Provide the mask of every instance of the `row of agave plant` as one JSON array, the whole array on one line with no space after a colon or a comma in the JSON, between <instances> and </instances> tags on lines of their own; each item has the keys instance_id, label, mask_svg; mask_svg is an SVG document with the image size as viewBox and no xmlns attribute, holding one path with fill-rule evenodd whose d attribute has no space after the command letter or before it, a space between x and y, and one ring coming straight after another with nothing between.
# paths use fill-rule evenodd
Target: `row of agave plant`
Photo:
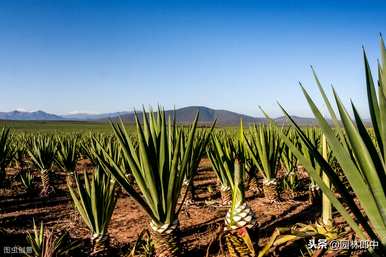
<instances>
[{"instance_id":1,"label":"row of agave plant","mask_svg":"<svg viewBox=\"0 0 386 257\"><path fill-rule=\"evenodd\" d=\"M80 134L62 134L58 135L48 134L11 134L10 129L4 128L0 131L0 186L5 187L6 168L10 166L16 167L19 172L16 177L19 177L27 191L34 191L34 183L33 185L34 175L29 171L36 168L40 174L42 184L42 188L40 194L43 197L48 197L54 190L52 183L52 176L55 170L59 169L66 172L67 178L71 180L74 174L78 161L83 158L87 158L91 159L91 151L93 139L91 136L84 136ZM102 135L106 142L110 140L110 136Z\"/></svg>"},{"instance_id":2,"label":"row of agave plant","mask_svg":"<svg viewBox=\"0 0 386 257\"><path fill-rule=\"evenodd\" d=\"M224 205L230 205L230 210L226 217L227 230L232 230L236 228L251 227L255 226L253 211L244 203L244 180L253 180L257 191L256 171L268 170L262 173L268 182L268 186L264 185L264 191L268 198L277 201L276 172L281 155L291 153L283 151L283 143L279 140L276 127L270 126L252 126L250 139L245 136L241 127L239 136L229 137L222 132L212 134L212 129L195 132L196 121L192 130L179 129L171 120L167 124L163 113L159 111L157 119L152 115L143 117L144 127L137 121L137 137L129 136L122 123L113 125L117 138L97 136L91 136L85 145L78 136L60 137L39 136L32 138L24 139L30 147L25 153L40 171L42 183L41 195L47 198L53 191L51 176L54 163L67 173L67 180L70 194L81 216L90 229L94 255L108 251L108 238L107 227L115 206L116 198L114 191L117 180L125 190L139 202L148 213L152 221L152 228L160 233L152 232L152 237L156 243L158 251L171 253L178 252L178 238L173 234L178 233L178 224L177 217L182 205L176 210L177 201L182 189L193 185L192 181L201 159L206 151L221 182L221 190L226 197L222 197ZM81 149L96 166L96 170L90 180L85 171L82 181L75 172L76 165L81 155ZM227 236L228 249L238 241L235 236ZM149 151L161 154L161 150L166 151L162 156L151 155L141 156ZM156 177L152 171L156 167L161 167L160 173ZM135 181L143 195L138 194L133 187ZM149 164L141 170L142 160L148 160ZM158 210L160 201L164 201L164 209ZM245 253L253 248L250 243L245 248ZM162 174L169 174L161 185ZM164 235L166 230L171 233L170 239ZM148 185L156 186L156 190L152 192ZM159 195L157 190L164 191L166 196ZM243 177L247 174L243 171L248 169L249 179ZM179 187L169 189L171 183ZM159 199L150 201L156 195ZM264 141L255 141L262 137ZM141 141L144 146L141 152ZM164 163L158 166L161 159ZM166 146L161 147L162 141ZM20 179L25 180L23 174ZM9 132L4 130L4 135ZM259 148L255 147L259 143Z\"/></svg>"},{"instance_id":3,"label":"row of agave plant","mask_svg":"<svg viewBox=\"0 0 386 257\"><path fill-rule=\"evenodd\" d=\"M321 174L321 168L315 160L314 154L300 138L297 134L295 130L287 127L278 127L271 123L267 125L252 125L249 129L242 133L241 137L230 134L225 131L217 131L213 132L207 151L207 155L219 180L221 187L221 191L224 204L231 202L231 193L229 183L226 174L227 170L232 170L231 162L238 156L242 156L244 168L244 181L247 187L254 192L259 193L260 187L257 181L258 176L263 177L262 189L265 196L270 202L275 202L280 201L280 193L286 191L290 197L296 196L297 191L301 189L300 172L304 167L297 157L284 142L281 136L286 135L288 138L307 159L310 160L314 168ZM302 130L315 147L322 153L322 134L320 129L314 128L303 128ZM309 185L310 199L310 203L317 203L321 195L320 189L311 178ZM340 167L333 156L331 149L326 148L327 160L334 168L338 173ZM243 131L242 124L240 130Z\"/></svg>"},{"instance_id":4,"label":"row of agave plant","mask_svg":"<svg viewBox=\"0 0 386 257\"><path fill-rule=\"evenodd\" d=\"M157 257L180 256L181 248L178 217L183 205L181 198L185 199L187 193L181 194L184 188L192 186L192 181L201 159L206 154L210 160L221 184L223 204L229 205L224 224L226 245L230 256L263 256L270 246L315 235L330 239L340 236L333 223L332 206L338 211L359 239L372 239L378 246L369 248L368 253L374 256L384 256L386 244L386 145L386 72L383 68L386 64L386 51L382 40L382 60L378 68L378 83L376 87L365 55L366 78L370 112L373 130L367 129L356 108L352 103L354 117L353 121L334 90L334 98L339 112L335 111L314 71L316 82L332 119L333 126L326 120L304 88L303 92L320 126L320 130L300 128L287 112L282 108L293 128L279 127L272 121L267 125L255 125L244 131L242 122L237 135L230 137L224 132L213 131L214 123L211 129L197 129L198 115L189 128L178 128L175 117L167 120L163 111L144 113L142 119L137 116L135 137L129 133L122 122L111 124L115 136L106 138L91 135L82 150L95 165L96 170L91 177L84 173L81 177L74 172L80 153L76 138L72 140L38 137L28 142L27 151L30 160L40 169L43 187L41 194L45 197L53 191L50 182L50 172L54 162L69 173L68 187L75 206L90 230L93 246L91 255L102 255L108 253L108 227L117 199L115 190L119 184L143 209L149 218L149 229ZM248 231L256 229L255 215L245 200L245 180L253 189L257 183L257 173L263 176L263 192L270 202L280 201L278 171L283 168L285 172L283 186L296 189L298 164L303 166L311 178L310 189L312 198L316 198L320 188L323 193L323 212L321 221L314 225L300 225L275 231L269 243L262 249L256 248L256 238L250 236ZM1 137L0 168L4 170L14 153L8 141L9 131L4 129Z\"/></svg>"}]
</instances>

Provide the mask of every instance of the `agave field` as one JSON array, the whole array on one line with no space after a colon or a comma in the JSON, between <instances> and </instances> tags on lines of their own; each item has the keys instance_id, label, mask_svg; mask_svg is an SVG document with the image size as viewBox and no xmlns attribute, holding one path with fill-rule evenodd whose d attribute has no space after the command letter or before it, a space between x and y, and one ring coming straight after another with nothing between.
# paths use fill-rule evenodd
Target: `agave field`
<instances>
[{"instance_id":1,"label":"agave field","mask_svg":"<svg viewBox=\"0 0 386 257\"><path fill-rule=\"evenodd\" d=\"M156 256L160 257L203 256L386 256L386 69L386 49L381 39L381 59L376 80L372 74L364 53L366 86L371 123L363 121L354 104L345 107L338 94L333 90L333 99L329 99L313 69L316 84L329 113L329 121L324 117L306 90L300 86L319 125L314 128L301 128L281 105L282 111L288 118L288 126L280 126L271 121L264 124L243 124L242 119L238 128L222 128L213 123L211 127L201 127L198 121L200 113L190 125L179 126L174 117L167 117L160 106L156 112L144 110L136 116L135 125L114 122L100 130L89 128L66 130L50 125L49 129L39 132L26 126L22 129L9 129L5 121L0 134L0 255L9 256Z\"/></svg>"}]
</instances>

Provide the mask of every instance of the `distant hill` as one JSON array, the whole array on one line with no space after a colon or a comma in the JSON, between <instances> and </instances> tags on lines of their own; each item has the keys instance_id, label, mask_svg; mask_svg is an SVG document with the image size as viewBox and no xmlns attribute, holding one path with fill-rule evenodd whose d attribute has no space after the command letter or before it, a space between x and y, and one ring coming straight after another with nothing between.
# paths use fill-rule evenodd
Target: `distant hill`
<instances>
[{"instance_id":1,"label":"distant hill","mask_svg":"<svg viewBox=\"0 0 386 257\"><path fill-rule=\"evenodd\" d=\"M205 123L209 124L217 119L217 124L224 125L236 125L240 123L240 119L242 118L245 124L257 122L258 123L267 121L263 118L258 118L229 111L223 110L217 110L206 107L200 106L189 106L191 107L186 107L175 110L176 120L181 123L188 123L193 121L198 111L199 113L199 123ZM125 115L119 116L122 120L130 122L134 122L134 112ZM164 115L173 117L174 113L174 110L167 110ZM140 120L142 119L142 112L138 112Z\"/></svg>"},{"instance_id":2,"label":"distant hill","mask_svg":"<svg viewBox=\"0 0 386 257\"><path fill-rule=\"evenodd\" d=\"M313 126L318 125L318 123L316 119L312 118L308 118L296 116L291 116L294 121L298 124L301 125ZM289 125L290 123L289 119L285 116L280 116L282 117L275 118L274 121L278 124L282 124Z\"/></svg>"},{"instance_id":3,"label":"distant hill","mask_svg":"<svg viewBox=\"0 0 386 257\"><path fill-rule=\"evenodd\" d=\"M120 116L129 114L129 112L125 111L121 112L105 113L100 114L96 114L80 113L74 114L62 115L63 118L71 120L79 120L90 121L104 119L114 118Z\"/></svg>"},{"instance_id":4,"label":"distant hill","mask_svg":"<svg viewBox=\"0 0 386 257\"><path fill-rule=\"evenodd\" d=\"M47 113L39 110L40 111L32 112L13 111L11 112L0 112L0 120L52 120L50 121L57 120L63 120L64 118L60 116L52 114Z\"/></svg>"},{"instance_id":5,"label":"distant hill","mask_svg":"<svg viewBox=\"0 0 386 257\"><path fill-rule=\"evenodd\" d=\"M217 110L202 106L190 106L175 110L175 114L178 122L183 123L188 123L193 121L196 114L198 111L200 113L199 122L205 124L210 124L217 119L217 125L226 125L233 126L238 125L242 118L245 125L253 123L266 123L268 119L245 115L230 111L224 110ZM13 111L11 112L0 112L0 120L23 120L64 121L91 121L104 122L110 120L116 120L119 118L127 122L134 122L134 112L126 112L128 111L110 113L94 114L81 113L65 115L58 115L47 113L43 111L29 112ZM307 118L296 116L292 116L299 125L311 126L317 124L316 120L312 118ZM288 124L288 119L284 116L273 119L279 124ZM166 116L174 116L174 110L166 110ZM142 118L140 110L138 113L141 120Z\"/></svg>"}]
</instances>

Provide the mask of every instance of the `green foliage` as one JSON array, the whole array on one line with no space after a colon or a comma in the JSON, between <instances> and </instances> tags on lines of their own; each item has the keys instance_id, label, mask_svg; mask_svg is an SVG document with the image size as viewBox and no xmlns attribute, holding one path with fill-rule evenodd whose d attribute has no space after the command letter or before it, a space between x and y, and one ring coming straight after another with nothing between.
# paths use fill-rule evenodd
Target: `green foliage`
<instances>
[{"instance_id":1,"label":"green foliage","mask_svg":"<svg viewBox=\"0 0 386 257\"><path fill-rule=\"evenodd\" d=\"M234 162L234 170L233 172L228 174L230 185L232 192L232 203L230 212L231 214L231 218L229 219L233 220L232 216L234 212L234 209L241 205L245 202L245 198L244 183L243 179L244 175L244 168L243 164L240 159L235 159Z\"/></svg>"},{"instance_id":2,"label":"green foliage","mask_svg":"<svg viewBox=\"0 0 386 257\"><path fill-rule=\"evenodd\" d=\"M287 173L296 172L297 170L298 160L297 158L289 148L288 146L284 145L283 144L281 159L281 163ZM290 129L289 129L285 132L290 139L295 145L300 145L299 140L294 131Z\"/></svg>"},{"instance_id":3,"label":"green foliage","mask_svg":"<svg viewBox=\"0 0 386 257\"><path fill-rule=\"evenodd\" d=\"M93 131L93 133L111 133L110 127L108 122L96 122L88 121L90 122L80 121L15 121L7 120L5 121L0 121L0 127L8 127L13 131L18 134L35 134L37 133L47 135L63 134L80 133L88 133L89 131Z\"/></svg>"},{"instance_id":4,"label":"green foliage","mask_svg":"<svg viewBox=\"0 0 386 257\"><path fill-rule=\"evenodd\" d=\"M207 151L207 155L212 164L213 168L217 175L223 187L230 187L232 178L234 174L234 166L236 158L241 158L242 154L239 147L237 143L235 143L231 137L226 134L212 134L211 139L211 144Z\"/></svg>"},{"instance_id":5,"label":"green foliage","mask_svg":"<svg viewBox=\"0 0 386 257\"><path fill-rule=\"evenodd\" d=\"M47 136L38 135L38 136L32 138L32 143L31 147L27 149L28 153L31 158L32 162L41 170L50 170L55 160L57 149L57 143L53 137Z\"/></svg>"},{"instance_id":6,"label":"green foliage","mask_svg":"<svg viewBox=\"0 0 386 257\"><path fill-rule=\"evenodd\" d=\"M40 229L38 229L35 223L35 220L33 220L33 234L31 234L28 232L27 236L27 240L29 244L32 248L34 255L31 256L42 256L43 247L44 239L44 227L43 222L41 222L40 227Z\"/></svg>"},{"instance_id":7,"label":"green foliage","mask_svg":"<svg viewBox=\"0 0 386 257\"><path fill-rule=\"evenodd\" d=\"M138 236L138 237L131 250L127 257L151 257L155 256L155 247L150 234L148 230L143 230Z\"/></svg>"},{"instance_id":8,"label":"green foliage","mask_svg":"<svg viewBox=\"0 0 386 257\"><path fill-rule=\"evenodd\" d=\"M0 133L0 182L2 182L3 178L4 180L6 175L5 173L5 169L12 161L14 157L15 151L15 149L12 144L10 134L9 135L10 130L6 128L3 128Z\"/></svg>"},{"instance_id":9,"label":"green foliage","mask_svg":"<svg viewBox=\"0 0 386 257\"><path fill-rule=\"evenodd\" d=\"M242 122L240 126L239 136L233 139L226 136L221 137L221 139L215 134L212 135L212 148L208 151L208 155L216 172L223 184L226 183L226 185L230 187L232 194L232 204L229 213L229 225L232 226L234 221L234 215L238 214L236 210L238 208L245 202L244 179L244 149L243 145L244 137Z\"/></svg>"},{"instance_id":10,"label":"green foliage","mask_svg":"<svg viewBox=\"0 0 386 257\"><path fill-rule=\"evenodd\" d=\"M304 88L303 92L326 138L334 156L341 166L343 174L349 183L359 202L364 214L359 209L348 190L330 165L315 148L302 130L283 109L285 113L290 119L300 137L309 150L311 150L318 164L329 178L336 190L341 194L342 198L338 199L335 195L323 182L311 161L301 154L284 134L283 139L294 152L312 177L342 216L361 239L366 239L366 234L372 239L381 242L381 245L386 246L386 155L385 147L386 143L386 75L386 50L382 39L381 47L382 57L382 65L378 65L378 85L376 90L366 55L364 55L368 100L369 107L376 140L371 138L354 104L351 104L354 115L353 121L333 88L333 94L343 128L339 129L339 121L318 79L317 83L335 125L335 131L329 124ZM347 206L354 218L348 212L341 201ZM370 249L373 253L375 249Z\"/></svg>"},{"instance_id":11,"label":"green foliage","mask_svg":"<svg viewBox=\"0 0 386 257\"><path fill-rule=\"evenodd\" d=\"M56 158L56 162L60 168L67 172L71 174L75 171L77 163L80 157L79 148L79 143L78 145L79 140L77 136L70 137L66 136L68 137L60 137L58 138L59 144L58 150Z\"/></svg>"},{"instance_id":12,"label":"green foliage","mask_svg":"<svg viewBox=\"0 0 386 257\"><path fill-rule=\"evenodd\" d=\"M187 162L185 169L186 169L185 174L185 180L189 181L190 182L193 178L196 173L202 158L205 153L207 145L210 139L210 136L214 128L215 124L215 121L210 129L206 129L199 131L197 131L193 141L192 153L190 157ZM188 142L188 137L187 133L184 132L186 131L181 131L183 137L181 147L181 152L182 152L181 156L184 156L184 152L186 148L185 143Z\"/></svg>"},{"instance_id":13,"label":"green foliage","mask_svg":"<svg viewBox=\"0 0 386 257\"><path fill-rule=\"evenodd\" d=\"M196 130L198 115L188 131L185 146L181 151L181 144L184 139L182 131L177 128L175 121L166 123L164 111L159 110L157 114L143 112L142 125L137 115L135 116L136 122L138 148L136 148L132 139L127 132L122 122L119 124L112 124L115 135L123 152L124 160L129 166L132 174L139 189L140 193L135 190L130 180L126 169L115 160L111 153L105 150L100 142L98 142L98 150L96 151L100 165L110 172L126 191L142 206L153 222L160 226L167 224L171 224L177 219L180 208L177 209L177 204L188 163L194 150L195 145L193 143Z\"/></svg>"},{"instance_id":14,"label":"green foliage","mask_svg":"<svg viewBox=\"0 0 386 257\"><path fill-rule=\"evenodd\" d=\"M114 210L117 199L115 195L115 181L111 179L111 177L97 168L91 178L88 178L86 171L83 176L84 184L80 181L79 176L75 175L75 177L77 188L73 189L70 185L67 185L75 206L84 221L89 228L93 236L104 236L107 232L107 228Z\"/></svg>"},{"instance_id":15,"label":"green foliage","mask_svg":"<svg viewBox=\"0 0 386 257\"><path fill-rule=\"evenodd\" d=\"M28 232L26 238L28 243L32 249L32 255L26 254L27 256L32 257L51 257L66 256L71 251L75 249L80 246L75 242L69 242L66 232L57 238L51 231L47 231L44 227L44 225L42 221L39 228L35 225L35 220L33 220L33 232L32 234Z\"/></svg>"},{"instance_id":16,"label":"green foliage","mask_svg":"<svg viewBox=\"0 0 386 257\"><path fill-rule=\"evenodd\" d=\"M14 157L12 161L11 165L21 170L25 167L25 159L27 155L27 151L25 139L23 135L14 135L13 138Z\"/></svg>"},{"instance_id":17,"label":"green foliage","mask_svg":"<svg viewBox=\"0 0 386 257\"><path fill-rule=\"evenodd\" d=\"M259 169L266 180L268 181L272 180L276 178L281 156L283 145L280 139L279 134L278 128L274 126L270 123L269 125L258 125L260 126L253 125L250 129L250 136L249 138L244 135L245 144L244 144L250 155L250 156L254 163Z\"/></svg>"},{"instance_id":18,"label":"green foliage","mask_svg":"<svg viewBox=\"0 0 386 257\"><path fill-rule=\"evenodd\" d=\"M21 172L20 175L20 179L24 187L28 194L34 192L35 188L34 180L34 176L31 172L27 171L25 172Z\"/></svg>"}]
</instances>

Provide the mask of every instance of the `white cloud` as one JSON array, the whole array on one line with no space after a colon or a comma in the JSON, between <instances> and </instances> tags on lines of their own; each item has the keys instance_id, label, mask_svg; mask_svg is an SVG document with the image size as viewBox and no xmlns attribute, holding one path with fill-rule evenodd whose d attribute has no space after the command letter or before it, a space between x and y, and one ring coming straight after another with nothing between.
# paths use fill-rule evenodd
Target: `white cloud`
<instances>
[{"instance_id":1,"label":"white cloud","mask_svg":"<svg viewBox=\"0 0 386 257\"><path fill-rule=\"evenodd\" d=\"M84 111L80 111L74 110L76 111L72 111L65 114L69 115L84 114L96 114L98 113Z\"/></svg>"},{"instance_id":2,"label":"white cloud","mask_svg":"<svg viewBox=\"0 0 386 257\"><path fill-rule=\"evenodd\" d=\"M24 108L17 108L14 110L21 112L30 112L30 111Z\"/></svg>"}]
</instances>

